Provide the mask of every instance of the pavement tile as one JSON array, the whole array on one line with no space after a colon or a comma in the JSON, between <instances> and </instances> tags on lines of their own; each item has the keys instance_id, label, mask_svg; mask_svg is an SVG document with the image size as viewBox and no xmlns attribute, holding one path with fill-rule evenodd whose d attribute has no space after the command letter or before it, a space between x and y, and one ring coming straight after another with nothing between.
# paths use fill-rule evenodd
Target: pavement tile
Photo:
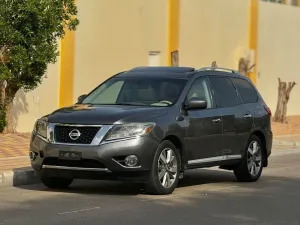
<instances>
[{"instance_id":1,"label":"pavement tile","mask_svg":"<svg viewBox=\"0 0 300 225\"><path fill-rule=\"evenodd\" d=\"M3 158L10 157L27 156L27 154L28 156L30 135L28 134L8 134L2 135L0 133L0 159Z\"/></svg>"},{"instance_id":2,"label":"pavement tile","mask_svg":"<svg viewBox=\"0 0 300 225\"><path fill-rule=\"evenodd\" d=\"M30 161L28 156L20 156L18 157L0 158L0 172L6 171L10 171L11 170L20 168L29 167L30 165Z\"/></svg>"}]
</instances>

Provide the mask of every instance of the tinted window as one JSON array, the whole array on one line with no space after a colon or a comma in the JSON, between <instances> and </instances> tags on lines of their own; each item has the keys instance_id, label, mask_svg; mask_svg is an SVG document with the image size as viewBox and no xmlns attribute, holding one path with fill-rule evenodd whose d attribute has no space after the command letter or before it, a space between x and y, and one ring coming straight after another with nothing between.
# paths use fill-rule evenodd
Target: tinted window
<instances>
[{"instance_id":1,"label":"tinted window","mask_svg":"<svg viewBox=\"0 0 300 225\"><path fill-rule=\"evenodd\" d=\"M253 87L247 80L235 78L232 78L232 80L240 94L242 98L245 103L253 103L257 102L258 97L257 94L256 90Z\"/></svg>"},{"instance_id":2,"label":"tinted window","mask_svg":"<svg viewBox=\"0 0 300 225\"><path fill-rule=\"evenodd\" d=\"M213 91L218 107L222 108L227 107L231 107L239 104L237 93L235 88L230 79L226 77L210 77L210 81L212 86Z\"/></svg>"},{"instance_id":3,"label":"tinted window","mask_svg":"<svg viewBox=\"0 0 300 225\"><path fill-rule=\"evenodd\" d=\"M210 90L208 85L206 79L202 78L198 79L192 84L192 85L187 96L187 98L188 100L194 97L200 98L201 99L207 101L207 108L212 108L212 100Z\"/></svg>"},{"instance_id":4,"label":"tinted window","mask_svg":"<svg viewBox=\"0 0 300 225\"><path fill-rule=\"evenodd\" d=\"M184 86L185 86L186 80L178 79L160 79L152 78L148 79L142 78L136 77L138 78L123 78L111 79L102 84L83 100L82 104L109 105L130 105L153 106L169 106L175 104L181 93Z\"/></svg>"}]
</instances>

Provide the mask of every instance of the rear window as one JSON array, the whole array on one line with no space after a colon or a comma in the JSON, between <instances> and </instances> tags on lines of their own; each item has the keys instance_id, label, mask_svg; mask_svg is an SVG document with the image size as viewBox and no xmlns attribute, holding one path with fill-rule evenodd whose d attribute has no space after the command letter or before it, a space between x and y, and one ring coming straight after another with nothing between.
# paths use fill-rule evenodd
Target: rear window
<instances>
[{"instance_id":1,"label":"rear window","mask_svg":"<svg viewBox=\"0 0 300 225\"><path fill-rule=\"evenodd\" d=\"M244 103L256 103L258 100L258 96L256 91L253 87L247 80L236 78L231 78L236 87L242 98Z\"/></svg>"}]
</instances>

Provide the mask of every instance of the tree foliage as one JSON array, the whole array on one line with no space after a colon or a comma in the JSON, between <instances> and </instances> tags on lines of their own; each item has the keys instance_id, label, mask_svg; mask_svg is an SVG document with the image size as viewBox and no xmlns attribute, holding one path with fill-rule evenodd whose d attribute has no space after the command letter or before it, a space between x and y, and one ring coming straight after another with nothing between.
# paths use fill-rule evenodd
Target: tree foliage
<instances>
[{"instance_id":1,"label":"tree foliage","mask_svg":"<svg viewBox=\"0 0 300 225\"><path fill-rule=\"evenodd\" d=\"M8 59L1 63L0 68L0 79L5 80L9 83L13 83L19 88L23 88L26 90L32 90L40 83L49 63L55 63L58 55L58 39L63 37L65 33L65 27L73 31L79 22L76 17L77 11L76 6L72 0L0 0L0 45L2 49L2 55Z\"/></svg>"},{"instance_id":2,"label":"tree foliage","mask_svg":"<svg viewBox=\"0 0 300 225\"><path fill-rule=\"evenodd\" d=\"M59 54L58 45L58 40L64 37L66 29L75 30L79 22L77 18L77 8L73 0L0 0L0 85L3 80L7 80L7 85L5 97L5 104L10 105L16 93L20 88L26 91L35 89L41 83L47 69L47 65L51 63L55 63Z\"/></svg>"}]
</instances>

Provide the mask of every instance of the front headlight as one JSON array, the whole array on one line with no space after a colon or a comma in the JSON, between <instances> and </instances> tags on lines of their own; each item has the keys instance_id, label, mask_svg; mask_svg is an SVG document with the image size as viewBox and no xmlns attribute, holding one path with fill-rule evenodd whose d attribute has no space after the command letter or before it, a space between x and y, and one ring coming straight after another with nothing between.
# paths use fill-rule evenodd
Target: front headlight
<instances>
[{"instance_id":1,"label":"front headlight","mask_svg":"<svg viewBox=\"0 0 300 225\"><path fill-rule=\"evenodd\" d=\"M37 120L35 124L34 131L39 135L45 138L47 138L47 128L48 124L45 120L39 119L41 120Z\"/></svg>"},{"instance_id":2,"label":"front headlight","mask_svg":"<svg viewBox=\"0 0 300 225\"><path fill-rule=\"evenodd\" d=\"M108 141L119 139L130 138L142 136L149 134L152 129L154 128L155 124L153 123L135 123L131 124L127 124L115 125L109 133L105 140Z\"/></svg>"}]
</instances>

